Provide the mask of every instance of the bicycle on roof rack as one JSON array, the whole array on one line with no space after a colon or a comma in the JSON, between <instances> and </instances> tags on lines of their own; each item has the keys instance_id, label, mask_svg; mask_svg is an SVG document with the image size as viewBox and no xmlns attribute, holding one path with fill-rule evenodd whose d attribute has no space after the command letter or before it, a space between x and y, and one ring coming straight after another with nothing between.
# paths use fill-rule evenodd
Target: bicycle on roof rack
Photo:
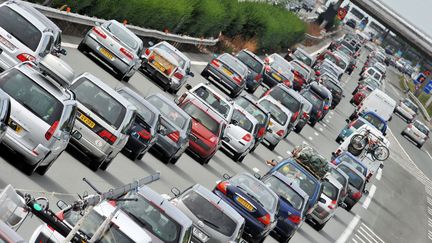
<instances>
[{"instance_id":1,"label":"bicycle on roof rack","mask_svg":"<svg viewBox=\"0 0 432 243\"><path fill-rule=\"evenodd\" d=\"M374 134L368 129L362 134L356 134L351 137L350 143L348 146L348 152L356 156L358 156L362 159L365 158L369 153L374 160L383 161L389 157L390 153L389 149L385 145L382 138Z\"/></svg>"}]
</instances>

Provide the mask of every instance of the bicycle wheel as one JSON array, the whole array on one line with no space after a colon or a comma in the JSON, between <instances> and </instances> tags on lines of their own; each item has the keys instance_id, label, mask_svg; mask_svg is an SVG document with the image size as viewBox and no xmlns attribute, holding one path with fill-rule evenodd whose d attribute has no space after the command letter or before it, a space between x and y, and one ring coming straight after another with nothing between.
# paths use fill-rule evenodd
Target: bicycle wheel
<instances>
[{"instance_id":1,"label":"bicycle wheel","mask_svg":"<svg viewBox=\"0 0 432 243\"><path fill-rule=\"evenodd\" d=\"M362 151L360 150L362 150L367 146L368 142L368 138L366 136L359 134L357 134L351 137L350 143L354 149Z\"/></svg>"},{"instance_id":2,"label":"bicycle wheel","mask_svg":"<svg viewBox=\"0 0 432 243\"><path fill-rule=\"evenodd\" d=\"M387 159L388 158L390 153L388 148L382 145L378 145L373 151L372 155L375 159L379 161L383 161Z\"/></svg>"}]
</instances>

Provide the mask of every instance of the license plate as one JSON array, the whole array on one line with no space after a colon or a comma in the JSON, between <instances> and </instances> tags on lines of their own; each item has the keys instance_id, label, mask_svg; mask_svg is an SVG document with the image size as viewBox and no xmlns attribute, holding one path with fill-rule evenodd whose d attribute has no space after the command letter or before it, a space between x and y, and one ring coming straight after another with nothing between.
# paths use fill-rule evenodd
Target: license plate
<instances>
[{"instance_id":1,"label":"license plate","mask_svg":"<svg viewBox=\"0 0 432 243\"><path fill-rule=\"evenodd\" d=\"M106 49L101 47L99 50L104 56L111 60L113 59L113 55L107 50Z\"/></svg>"},{"instance_id":2,"label":"license plate","mask_svg":"<svg viewBox=\"0 0 432 243\"><path fill-rule=\"evenodd\" d=\"M10 128L11 128L16 132L18 133L22 131L22 127L17 124L16 122L11 119L10 118L8 124Z\"/></svg>"},{"instance_id":3,"label":"license plate","mask_svg":"<svg viewBox=\"0 0 432 243\"><path fill-rule=\"evenodd\" d=\"M271 120L269 123L269 126L273 126L273 122Z\"/></svg>"},{"instance_id":4,"label":"license plate","mask_svg":"<svg viewBox=\"0 0 432 243\"><path fill-rule=\"evenodd\" d=\"M88 126L88 127L93 128L95 127L95 123L89 118L83 114L82 113L79 117L80 120Z\"/></svg>"},{"instance_id":5,"label":"license plate","mask_svg":"<svg viewBox=\"0 0 432 243\"><path fill-rule=\"evenodd\" d=\"M232 76L233 74L231 71L225 68L223 70L225 74L229 75L227 76Z\"/></svg>"},{"instance_id":6,"label":"license plate","mask_svg":"<svg viewBox=\"0 0 432 243\"><path fill-rule=\"evenodd\" d=\"M162 72L165 72L166 71L165 67L162 66L159 62L155 61L154 60L153 65Z\"/></svg>"},{"instance_id":7,"label":"license plate","mask_svg":"<svg viewBox=\"0 0 432 243\"><path fill-rule=\"evenodd\" d=\"M273 72L272 76L279 81L283 80L282 79L280 76L274 73Z\"/></svg>"},{"instance_id":8,"label":"license plate","mask_svg":"<svg viewBox=\"0 0 432 243\"><path fill-rule=\"evenodd\" d=\"M236 198L237 202L238 202L245 208L249 211L251 212L254 211L254 206L249 203L249 202L244 199L240 197L238 197Z\"/></svg>"}]
</instances>

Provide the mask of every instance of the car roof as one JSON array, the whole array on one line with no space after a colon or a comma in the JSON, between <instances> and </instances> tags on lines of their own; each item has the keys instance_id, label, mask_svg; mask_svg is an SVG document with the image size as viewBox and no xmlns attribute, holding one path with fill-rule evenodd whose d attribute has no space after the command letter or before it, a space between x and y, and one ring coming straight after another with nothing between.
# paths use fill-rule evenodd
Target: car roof
<instances>
[{"instance_id":1,"label":"car roof","mask_svg":"<svg viewBox=\"0 0 432 243\"><path fill-rule=\"evenodd\" d=\"M302 96L301 97L301 101L303 104L302 110L306 109L304 108L310 108L306 111L309 112L311 111L313 106L312 103L310 103L307 99ZM309 105L305 106L307 105L303 105L307 103Z\"/></svg>"},{"instance_id":2,"label":"car roof","mask_svg":"<svg viewBox=\"0 0 432 243\"><path fill-rule=\"evenodd\" d=\"M430 130L428 126L427 126L419 120L417 119L413 121L418 123L419 123L419 124L424 126L429 132Z\"/></svg>"},{"instance_id":3,"label":"car roof","mask_svg":"<svg viewBox=\"0 0 432 243\"><path fill-rule=\"evenodd\" d=\"M264 61L259 57L255 54L247 49L244 49L239 52L244 52L246 53L262 64L264 64Z\"/></svg>"},{"instance_id":4,"label":"car roof","mask_svg":"<svg viewBox=\"0 0 432 243\"><path fill-rule=\"evenodd\" d=\"M309 200L309 195L301 189L299 185L296 183L296 179L290 178L277 171L274 171L271 175L277 178L283 182L288 185L302 197L305 201Z\"/></svg>"},{"instance_id":5,"label":"car roof","mask_svg":"<svg viewBox=\"0 0 432 243\"><path fill-rule=\"evenodd\" d=\"M268 192L273 195L274 195L274 198L279 199L279 197L275 192L265 185L262 181L258 179L254 176L247 172L242 172L238 173L232 177L231 176L230 180L235 177L245 176L250 178L254 180L263 186L267 188L268 188Z\"/></svg>"},{"instance_id":6,"label":"car roof","mask_svg":"<svg viewBox=\"0 0 432 243\"><path fill-rule=\"evenodd\" d=\"M118 26L120 27L129 33L132 38L140 44L138 45L142 45L143 43L143 41L134 34L136 33L134 33L123 24L119 23L117 20L110 20L106 22L108 22L113 23Z\"/></svg>"},{"instance_id":7,"label":"car roof","mask_svg":"<svg viewBox=\"0 0 432 243\"><path fill-rule=\"evenodd\" d=\"M250 94L246 94L239 96L242 97L246 99L250 102L254 104L255 108L256 107L263 112L268 115L269 112L264 109L258 102L258 101L255 96L249 95Z\"/></svg>"},{"instance_id":8,"label":"car roof","mask_svg":"<svg viewBox=\"0 0 432 243\"><path fill-rule=\"evenodd\" d=\"M225 119L218 114L220 113L216 113L209 105L202 101L197 99L192 99L188 101L206 113L213 119L217 122L220 123L224 123L225 121Z\"/></svg>"},{"instance_id":9,"label":"car roof","mask_svg":"<svg viewBox=\"0 0 432 243\"><path fill-rule=\"evenodd\" d=\"M173 50L173 51L184 59L189 63L190 63L190 59L183 53L172 45L166 41L163 41L158 43L154 46L156 47L158 45L162 44L166 45L169 49Z\"/></svg>"},{"instance_id":10,"label":"car roof","mask_svg":"<svg viewBox=\"0 0 432 243\"><path fill-rule=\"evenodd\" d=\"M240 106L236 104L234 104L234 108L235 110L239 110L241 113L245 115L247 119L251 121L254 125L254 127L258 124L258 120L252 115Z\"/></svg>"},{"instance_id":11,"label":"car roof","mask_svg":"<svg viewBox=\"0 0 432 243\"><path fill-rule=\"evenodd\" d=\"M143 104L152 112L157 115L160 115L160 111L149 102L142 96L135 91L128 87L124 86L123 87L117 88L116 91L123 91L139 101L139 102Z\"/></svg>"},{"instance_id":12,"label":"car roof","mask_svg":"<svg viewBox=\"0 0 432 243\"><path fill-rule=\"evenodd\" d=\"M331 92L323 85L319 84L316 82L312 82L309 87L310 87L311 90L317 92L321 95L331 96Z\"/></svg>"},{"instance_id":13,"label":"car roof","mask_svg":"<svg viewBox=\"0 0 432 243\"><path fill-rule=\"evenodd\" d=\"M48 26L49 28L55 32L57 32L53 34L57 35L62 33L62 30L52 21L39 11L33 7L28 3L23 1L19 1L21 2L15 2L15 4L17 4L26 11L30 13L40 21Z\"/></svg>"},{"instance_id":14,"label":"car roof","mask_svg":"<svg viewBox=\"0 0 432 243\"><path fill-rule=\"evenodd\" d=\"M292 112L286 107L272 97L270 96L266 96L262 97L259 101L259 102L263 100L267 100L271 102L273 104L280 108L283 112L287 114L287 115L289 119L292 115ZM268 111L267 111L268 113L270 112Z\"/></svg>"},{"instance_id":15,"label":"car roof","mask_svg":"<svg viewBox=\"0 0 432 243\"><path fill-rule=\"evenodd\" d=\"M244 68L242 69L249 70L249 68L241 61L236 57L228 53L224 53L217 57L218 59L223 56L227 56L233 60L233 62L234 60L236 64L242 67Z\"/></svg>"},{"instance_id":16,"label":"car roof","mask_svg":"<svg viewBox=\"0 0 432 243\"><path fill-rule=\"evenodd\" d=\"M179 107L170 99L168 98L164 95L160 93L155 93L146 97L146 101L147 100L151 97L155 97L154 96L159 98L167 104L173 108L176 109L177 113L181 114L181 115L189 120L191 119L190 116Z\"/></svg>"},{"instance_id":17,"label":"car roof","mask_svg":"<svg viewBox=\"0 0 432 243\"><path fill-rule=\"evenodd\" d=\"M315 182L319 182L321 181L310 172L297 162L295 159L291 158L288 158L282 161L277 165L278 167L279 168L287 164L291 164L295 166L296 168L300 170L307 175Z\"/></svg>"},{"instance_id":18,"label":"car roof","mask_svg":"<svg viewBox=\"0 0 432 243\"><path fill-rule=\"evenodd\" d=\"M285 92L290 94L291 95L300 102L302 101L302 98L300 94L296 91L292 89L281 83L274 87L274 88L279 87L285 91Z\"/></svg>"},{"instance_id":19,"label":"car roof","mask_svg":"<svg viewBox=\"0 0 432 243\"><path fill-rule=\"evenodd\" d=\"M339 166L343 165L347 167L360 177L361 177L364 182L366 179L366 177L359 171L354 167L346 162L342 162L336 167L341 167Z\"/></svg>"}]
</instances>

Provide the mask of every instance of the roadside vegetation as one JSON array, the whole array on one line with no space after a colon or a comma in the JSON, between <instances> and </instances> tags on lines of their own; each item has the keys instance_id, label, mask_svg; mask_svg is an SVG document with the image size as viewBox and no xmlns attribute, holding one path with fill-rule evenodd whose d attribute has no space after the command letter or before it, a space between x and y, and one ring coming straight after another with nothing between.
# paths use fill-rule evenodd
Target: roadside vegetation
<instances>
[{"instance_id":1,"label":"roadside vegetation","mask_svg":"<svg viewBox=\"0 0 432 243\"><path fill-rule=\"evenodd\" d=\"M413 82L411 80L405 81L404 76L400 76L400 86L402 90L406 90L407 85L412 94L413 93L415 92L415 86ZM417 97L419 100L425 107L429 115L432 116L432 105L430 105L426 107L425 105L430 96L430 95L423 92L421 92L421 94Z\"/></svg>"}]
</instances>

